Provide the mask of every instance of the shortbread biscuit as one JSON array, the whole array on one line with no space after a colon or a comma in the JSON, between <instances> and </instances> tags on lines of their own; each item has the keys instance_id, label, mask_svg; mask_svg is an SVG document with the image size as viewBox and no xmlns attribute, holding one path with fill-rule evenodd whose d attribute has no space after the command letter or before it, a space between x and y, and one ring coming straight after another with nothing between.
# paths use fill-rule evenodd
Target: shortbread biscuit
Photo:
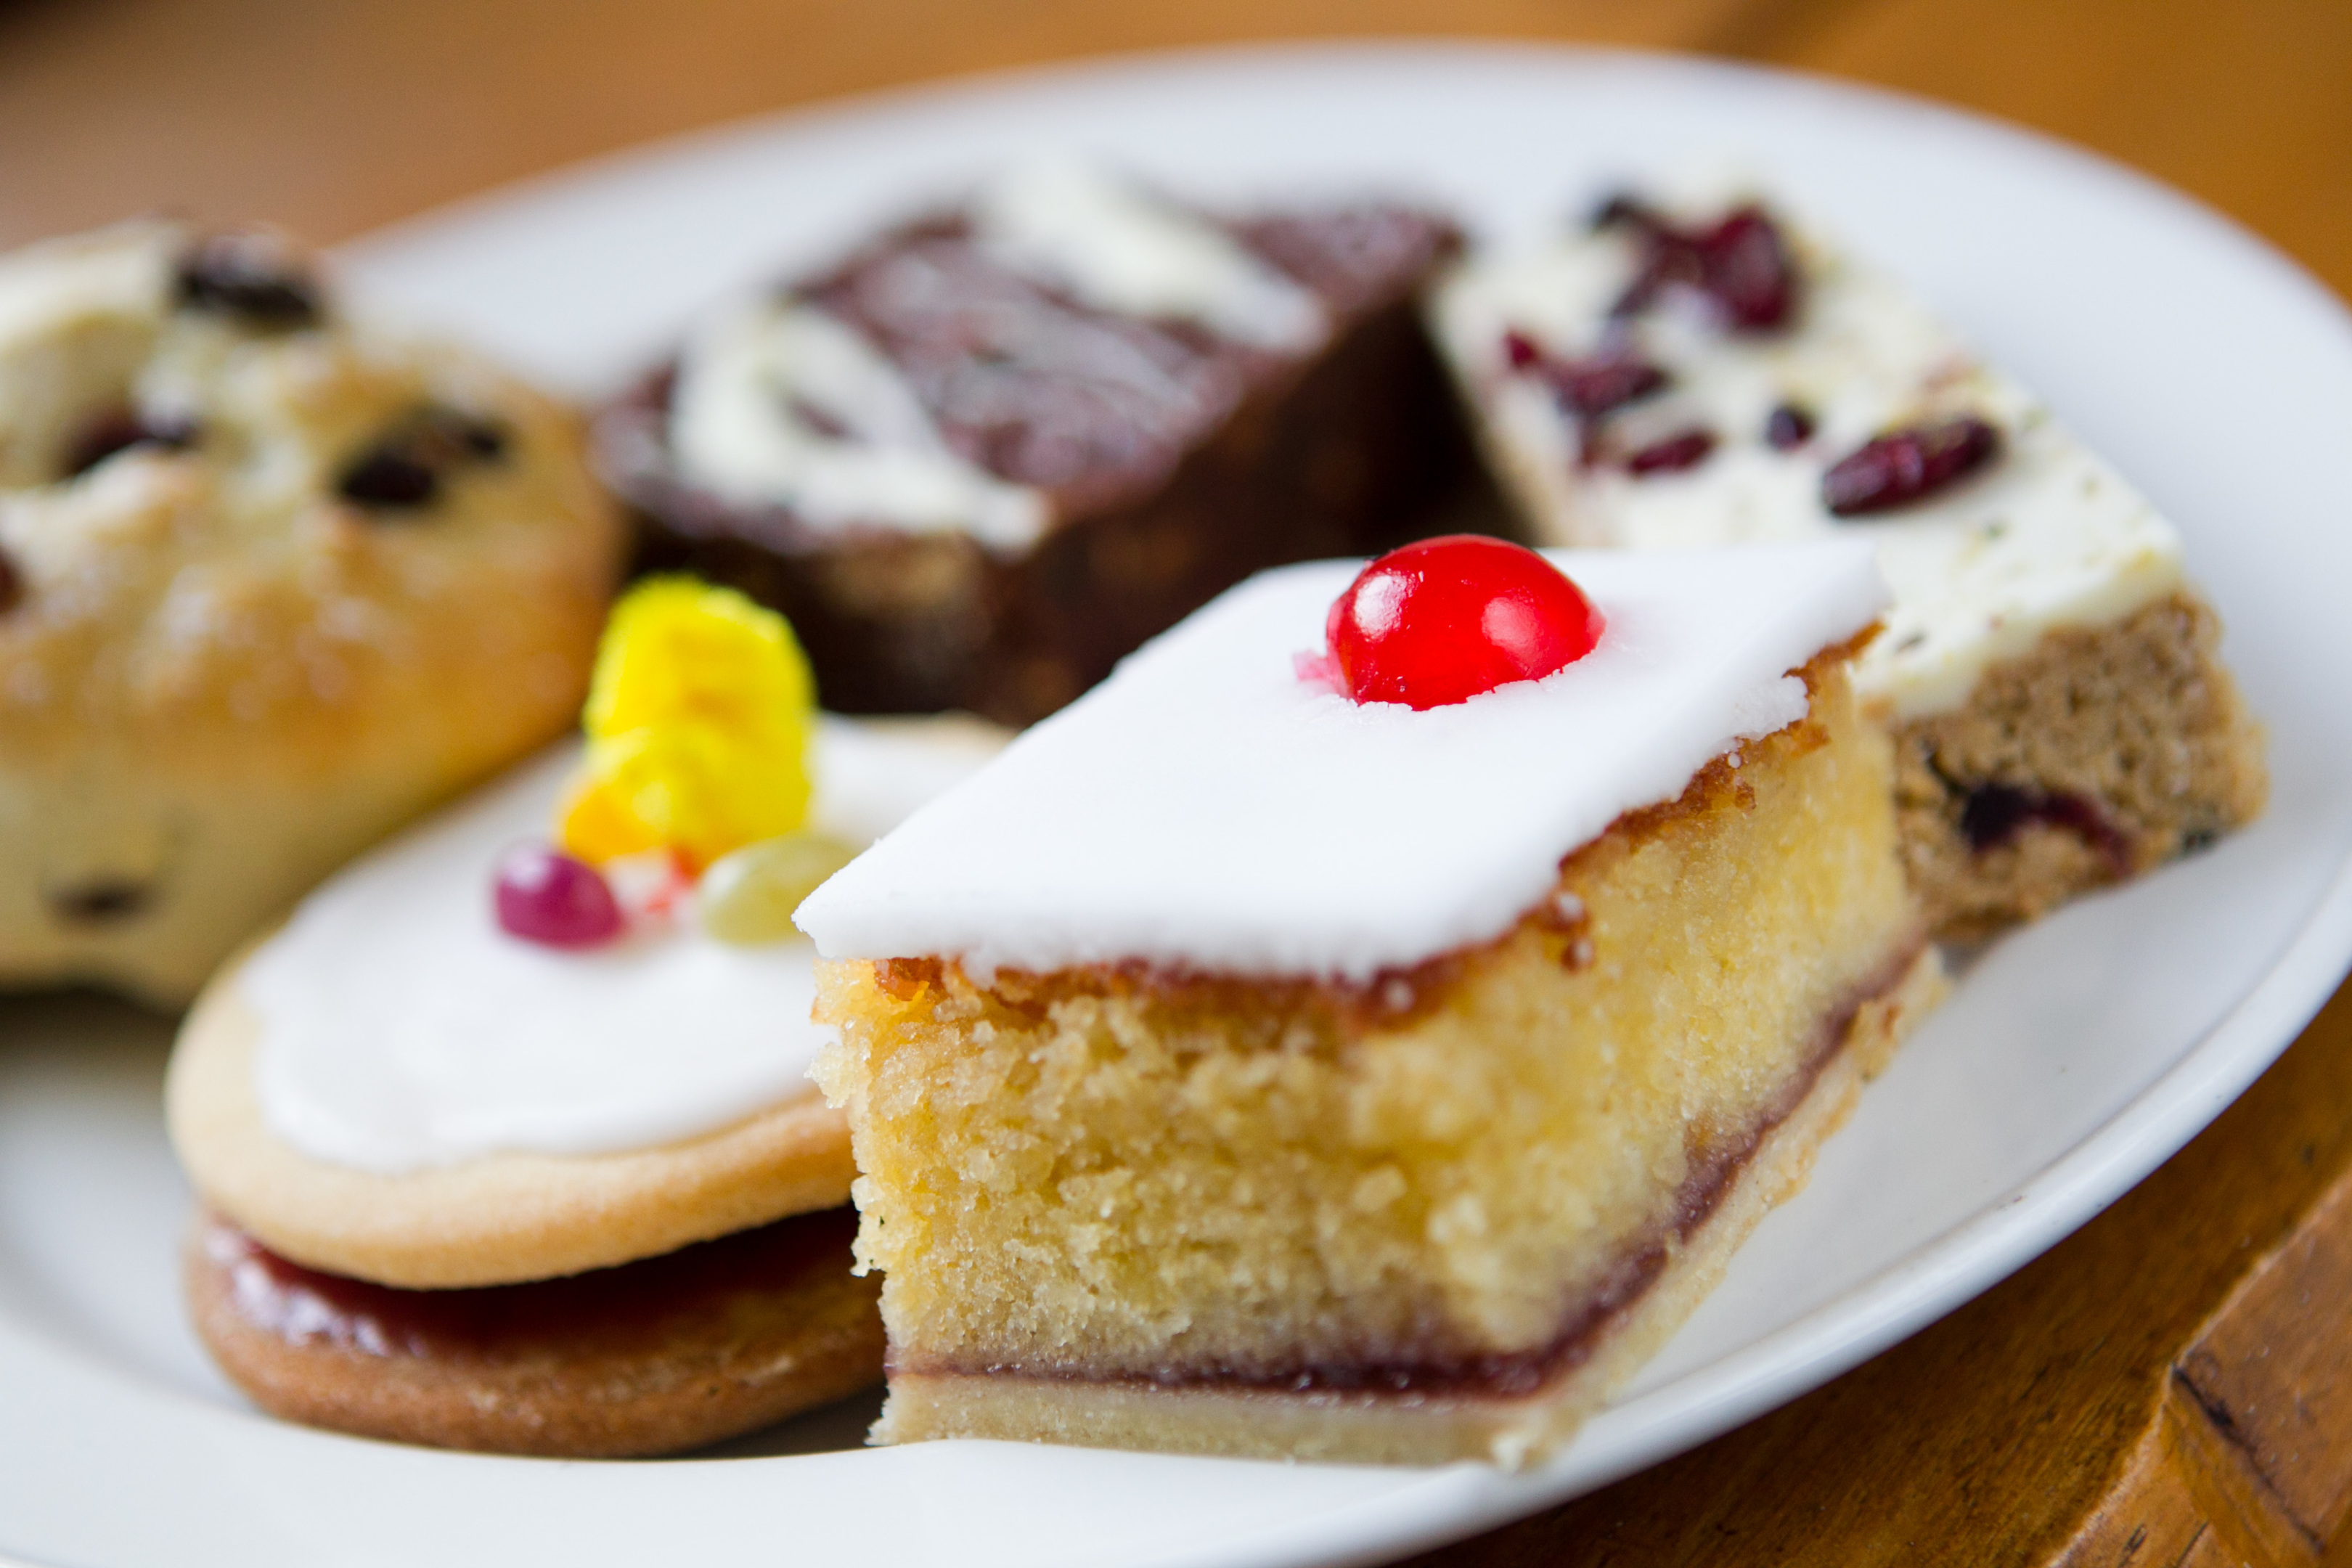
<instances>
[{"instance_id":1,"label":"shortbread biscuit","mask_svg":"<svg viewBox=\"0 0 2352 1568\"><path fill-rule=\"evenodd\" d=\"M265 1409L289 1419L364 1436L464 1449L574 1458L659 1454L698 1447L844 1396L880 1380L883 1346L875 1281L850 1273L855 1214L840 1208L790 1219L638 1263L564 1279L471 1290L405 1291L316 1274L278 1259L217 1215L201 1216L187 1247L186 1281L196 1330L221 1366Z\"/></svg>"},{"instance_id":2,"label":"shortbread biscuit","mask_svg":"<svg viewBox=\"0 0 2352 1568\"><path fill-rule=\"evenodd\" d=\"M207 990L184 1027L166 1080L167 1118L175 1149L202 1201L286 1258L310 1268L411 1289L506 1285L611 1267L847 1201L854 1171L845 1123L814 1088L718 1131L645 1150L583 1156L506 1153L391 1176L319 1161L289 1145L267 1125L255 1089L254 1059L261 1034L232 964Z\"/></svg>"},{"instance_id":3,"label":"shortbread biscuit","mask_svg":"<svg viewBox=\"0 0 2352 1568\"><path fill-rule=\"evenodd\" d=\"M173 1007L186 1004L222 958L330 869L408 817L555 736L575 718L623 546L620 520L585 470L572 415L465 353L355 327L339 317L308 258L275 238L144 223L0 256L0 987L89 981Z\"/></svg>"}]
</instances>

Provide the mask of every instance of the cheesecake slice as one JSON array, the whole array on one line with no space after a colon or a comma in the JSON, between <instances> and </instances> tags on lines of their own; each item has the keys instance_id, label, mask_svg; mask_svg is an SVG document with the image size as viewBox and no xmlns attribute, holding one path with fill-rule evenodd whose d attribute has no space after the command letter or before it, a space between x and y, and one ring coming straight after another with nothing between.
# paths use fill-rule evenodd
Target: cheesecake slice
<instances>
[{"instance_id":1,"label":"cheesecake slice","mask_svg":"<svg viewBox=\"0 0 2352 1568\"><path fill-rule=\"evenodd\" d=\"M1619 196L1583 230L1460 268L1433 297L1433 321L1496 472L1538 537L1553 544L1668 549L1842 534L1873 541L1895 598L1885 633L1856 662L1855 683L1866 705L1895 730L1904 858L1940 936L1976 941L2092 887L2140 874L2257 815L2266 790L2259 733L2220 657L2221 624L2186 574L2180 536L2147 499L2010 376L1984 363L1892 281L1750 197L1658 204Z\"/></svg>"},{"instance_id":2,"label":"cheesecake slice","mask_svg":"<svg viewBox=\"0 0 2352 1568\"><path fill-rule=\"evenodd\" d=\"M1885 603L1868 547L1840 542L1678 557L1591 552L1552 554L1598 611L1599 644L1553 674L1431 706L1352 700L1323 643L1336 597L1384 613L1343 563L1265 574L1202 610L824 885L796 917L820 946L819 1016L841 1030L815 1073L853 1127L862 1265L882 1270L891 1392L877 1442L965 1436L1315 1459L1524 1462L1560 1446L1692 1310L1759 1215L1802 1182L1814 1150L1940 986L1940 973L1897 859L1889 744L1856 713L1848 668Z\"/></svg>"}]
</instances>

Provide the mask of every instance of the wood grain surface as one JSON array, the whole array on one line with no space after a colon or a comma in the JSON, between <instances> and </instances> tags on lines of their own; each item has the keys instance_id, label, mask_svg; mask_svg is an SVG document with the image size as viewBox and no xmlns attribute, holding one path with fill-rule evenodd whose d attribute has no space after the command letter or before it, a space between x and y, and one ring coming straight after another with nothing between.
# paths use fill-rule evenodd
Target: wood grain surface
<instances>
[{"instance_id":1,"label":"wood grain surface","mask_svg":"<svg viewBox=\"0 0 2352 1568\"><path fill-rule=\"evenodd\" d=\"M2193 193L2266 236L2340 291L2352 292L2352 0L0 0L0 245L151 209L275 221L329 241L509 179L663 134L850 91L1107 51L1279 37L1440 34L1568 39L1709 51L1871 80L2002 114L2107 153ZM2252 1090L2181 1154L2079 1234L1967 1308L1819 1392L1690 1454L1543 1516L1417 1560L1451 1568L1559 1564L2352 1564L2352 991L2344 992Z\"/></svg>"}]
</instances>

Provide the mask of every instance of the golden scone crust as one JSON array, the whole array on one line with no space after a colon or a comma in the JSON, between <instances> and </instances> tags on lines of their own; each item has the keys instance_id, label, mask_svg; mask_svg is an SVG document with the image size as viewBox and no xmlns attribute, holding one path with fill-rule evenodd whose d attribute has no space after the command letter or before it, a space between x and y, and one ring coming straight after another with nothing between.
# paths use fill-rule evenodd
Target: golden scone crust
<instances>
[{"instance_id":1,"label":"golden scone crust","mask_svg":"<svg viewBox=\"0 0 2352 1568\"><path fill-rule=\"evenodd\" d=\"M351 326L323 303L307 262L280 243L210 239L173 225L135 225L0 256L0 987L86 980L181 1006L226 953L322 875L394 826L558 733L574 719L624 545L622 523L586 470L572 415L463 352ZM195 258L209 253L216 276L191 282Z\"/></svg>"},{"instance_id":2,"label":"golden scone crust","mask_svg":"<svg viewBox=\"0 0 2352 1568\"><path fill-rule=\"evenodd\" d=\"M460 1288L541 1279L657 1256L686 1245L847 1202L855 1172L845 1121L811 1085L804 1095L698 1138L640 1151L578 1157L509 1153L394 1176L318 1162L278 1138L266 1123L253 1082L259 1026L238 990L240 965L233 964L209 985L184 1026L166 1077L167 1126L179 1158L202 1200L283 1258L311 1268L403 1289Z\"/></svg>"}]
</instances>

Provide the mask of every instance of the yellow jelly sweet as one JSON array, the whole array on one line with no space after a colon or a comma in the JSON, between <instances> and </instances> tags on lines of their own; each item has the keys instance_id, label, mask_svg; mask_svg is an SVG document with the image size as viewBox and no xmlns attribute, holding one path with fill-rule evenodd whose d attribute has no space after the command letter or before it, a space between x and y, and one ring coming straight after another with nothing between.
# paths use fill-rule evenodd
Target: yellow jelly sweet
<instances>
[{"instance_id":1,"label":"yellow jelly sweet","mask_svg":"<svg viewBox=\"0 0 2352 1568\"><path fill-rule=\"evenodd\" d=\"M810 790L806 754L814 722L813 680L785 619L734 592L677 576L642 582L615 605L603 636L583 721L588 744L583 773L561 810L560 837L566 850L593 863L663 847L674 849L697 869L741 846L793 832L805 818Z\"/></svg>"}]
</instances>

